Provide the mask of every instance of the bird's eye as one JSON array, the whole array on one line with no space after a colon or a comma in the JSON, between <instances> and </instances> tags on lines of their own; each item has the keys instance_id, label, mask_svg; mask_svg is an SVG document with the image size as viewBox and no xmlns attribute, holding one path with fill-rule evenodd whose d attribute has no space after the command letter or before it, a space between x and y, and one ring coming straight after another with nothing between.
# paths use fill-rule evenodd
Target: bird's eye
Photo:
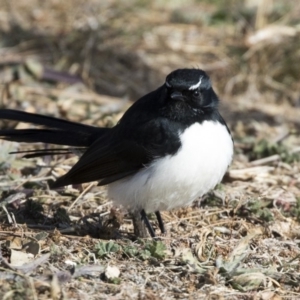
<instances>
[{"instance_id":1,"label":"bird's eye","mask_svg":"<svg viewBox=\"0 0 300 300\"><path fill-rule=\"evenodd\" d=\"M198 95L199 97L199 93L200 94L198 90L195 90L193 93L193 95L197 97Z\"/></svg>"}]
</instances>

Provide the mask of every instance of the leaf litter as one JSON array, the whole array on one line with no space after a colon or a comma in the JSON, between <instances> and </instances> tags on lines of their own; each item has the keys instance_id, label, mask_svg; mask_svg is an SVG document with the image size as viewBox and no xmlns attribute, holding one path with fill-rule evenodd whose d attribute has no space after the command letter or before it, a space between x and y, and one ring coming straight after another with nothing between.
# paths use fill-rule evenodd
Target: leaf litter
<instances>
[{"instance_id":1,"label":"leaf litter","mask_svg":"<svg viewBox=\"0 0 300 300\"><path fill-rule=\"evenodd\" d=\"M127 1L123 3L91 1L92 13L85 1L49 1L42 7L35 0L15 1L2 5L1 30L1 106L57 116L98 126L113 126L132 101L157 87L172 68L196 66L209 71L213 83L224 104L221 109L235 139L235 158L222 183L217 188L190 207L162 213L168 232L156 240L135 239L130 214L121 208L113 206L106 196L105 189L92 184L63 188L56 191L49 190L48 182L63 174L76 162L76 158L64 155L26 160L18 155L8 153L40 147L0 141L0 181L1 199L0 222L0 296L6 299L290 299L299 299L300 265L299 230L300 203L299 74L298 66L299 30L298 18L300 6L291 1L274 1L264 14L260 12L268 6L249 7L249 1L232 1L228 4L190 1L185 6L157 1L149 4L136 0ZM1 120L1 128L29 126ZM24 40L18 39L20 32L29 37ZM204 11L203 16L191 11ZM276 22L276 27L267 25Z\"/></svg>"}]
</instances>

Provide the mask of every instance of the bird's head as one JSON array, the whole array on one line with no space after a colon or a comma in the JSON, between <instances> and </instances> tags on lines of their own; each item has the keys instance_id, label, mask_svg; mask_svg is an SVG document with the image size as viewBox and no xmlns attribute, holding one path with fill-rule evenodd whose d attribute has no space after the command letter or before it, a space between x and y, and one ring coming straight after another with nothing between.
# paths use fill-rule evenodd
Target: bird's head
<instances>
[{"instance_id":1,"label":"bird's head","mask_svg":"<svg viewBox=\"0 0 300 300\"><path fill-rule=\"evenodd\" d=\"M195 113L199 114L203 114L217 108L218 103L218 99L215 93L212 88L210 80L207 74L203 71L199 69L178 69L169 74L166 78L165 86L167 93L167 105L170 107L177 107L177 109L182 109L187 110L191 109Z\"/></svg>"}]
</instances>

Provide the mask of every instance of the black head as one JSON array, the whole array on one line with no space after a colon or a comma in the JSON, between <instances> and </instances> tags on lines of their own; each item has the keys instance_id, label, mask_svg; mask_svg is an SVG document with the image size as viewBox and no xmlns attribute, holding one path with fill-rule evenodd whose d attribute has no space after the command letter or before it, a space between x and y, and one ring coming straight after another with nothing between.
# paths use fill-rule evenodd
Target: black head
<instances>
[{"instance_id":1,"label":"black head","mask_svg":"<svg viewBox=\"0 0 300 300\"><path fill-rule=\"evenodd\" d=\"M167 98L168 106L173 106L185 111L192 110L194 114L204 114L209 112L217 108L218 99L212 88L210 80L207 74L203 71L199 69L178 69L169 74L166 78L165 86L167 90Z\"/></svg>"},{"instance_id":2,"label":"black head","mask_svg":"<svg viewBox=\"0 0 300 300\"><path fill-rule=\"evenodd\" d=\"M166 78L166 82L156 90L144 96L133 104L127 111L119 122L119 123L126 122L136 122L137 118L142 122L144 122L150 118L156 118L161 116L170 120L178 122L182 124L187 125L206 120L216 120L220 121L220 116L218 110L218 98L212 88L208 75L203 71L199 69L178 69L169 74Z\"/></svg>"}]
</instances>

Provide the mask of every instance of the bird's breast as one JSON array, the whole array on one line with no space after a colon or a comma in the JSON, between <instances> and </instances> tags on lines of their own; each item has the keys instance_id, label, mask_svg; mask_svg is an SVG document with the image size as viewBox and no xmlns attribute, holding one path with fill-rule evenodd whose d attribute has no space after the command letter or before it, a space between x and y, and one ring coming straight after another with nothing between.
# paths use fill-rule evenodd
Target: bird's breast
<instances>
[{"instance_id":1,"label":"bird's breast","mask_svg":"<svg viewBox=\"0 0 300 300\"><path fill-rule=\"evenodd\" d=\"M148 212L159 210L167 210L191 204L192 201L206 193L213 188L221 181L232 159L233 153L233 144L232 139L225 125L215 121L205 121L201 123L196 123L192 125L179 134L181 146L175 154L156 159L147 168L143 169L134 175L113 183L109 187L109 196L118 203L125 205L132 209L144 209Z\"/></svg>"}]
</instances>

